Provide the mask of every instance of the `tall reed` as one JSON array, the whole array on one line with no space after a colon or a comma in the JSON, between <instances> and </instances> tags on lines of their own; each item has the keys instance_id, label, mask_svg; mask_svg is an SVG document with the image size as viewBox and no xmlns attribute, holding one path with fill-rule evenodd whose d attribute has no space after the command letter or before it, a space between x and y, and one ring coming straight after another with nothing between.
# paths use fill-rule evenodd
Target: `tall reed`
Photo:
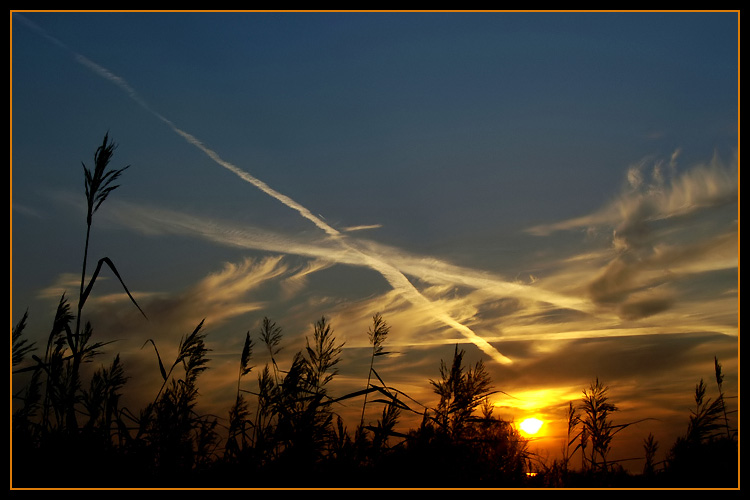
<instances>
[{"instance_id":1,"label":"tall reed","mask_svg":"<svg viewBox=\"0 0 750 500\"><path fill-rule=\"evenodd\" d=\"M389 354L383 350L383 345L390 331L390 327L385 321L379 312L373 315L373 324L368 330L368 338L372 348L370 363L367 379L366 389L370 387L371 378L373 371L375 357ZM363 429L364 425L365 407L366 409L368 392L365 392L359 429Z\"/></svg>"}]
</instances>

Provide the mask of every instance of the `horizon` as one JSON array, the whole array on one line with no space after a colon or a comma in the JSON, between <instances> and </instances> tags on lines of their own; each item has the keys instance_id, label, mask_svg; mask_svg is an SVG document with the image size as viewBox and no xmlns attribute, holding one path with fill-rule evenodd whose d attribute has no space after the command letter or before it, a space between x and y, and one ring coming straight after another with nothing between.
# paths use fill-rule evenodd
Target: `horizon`
<instances>
[{"instance_id":1,"label":"horizon","mask_svg":"<svg viewBox=\"0 0 750 500\"><path fill-rule=\"evenodd\" d=\"M149 320L142 319L107 268L100 275L84 313L99 341L113 340L93 369L120 353L130 378L123 399L136 410L153 398L160 383L154 350L142 347L151 338L167 360L180 342L204 318L211 363L199 381L201 410L225 417L233 401L237 369L246 331L257 341L247 390L267 360L256 333L266 315L283 328L281 367L302 348L314 322L325 315L344 348L331 391L339 396L365 387L371 348L366 334L374 313L381 313L392 329L375 367L385 382L431 408L438 401L429 384L458 345L470 366L481 359L493 379L495 415L517 423L532 416L545 422L529 449L551 459L559 457L565 438L565 411L597 377L608 387L616 425L648 419L624 430L613 439L611 457L635 472L643 467L643 440L651 431L659 442L658 461L686 430L695 386L703 378L713 398L714 357L724 369L726 395L739 398L739 318L738 13L11 13L11 44L11 329L28 308L28 336L42 346L60 296L75 297L85 233L81 162L88 166L105 133L118 144L111 167L129 166L93 222L90 258L110 257ZM352 430L359 420L360 401L338 408ZM404 431L419 423L403 414L398 427ZM381 407L372 407L367 418L374 422Z\"/></svg>"}]
</instances>

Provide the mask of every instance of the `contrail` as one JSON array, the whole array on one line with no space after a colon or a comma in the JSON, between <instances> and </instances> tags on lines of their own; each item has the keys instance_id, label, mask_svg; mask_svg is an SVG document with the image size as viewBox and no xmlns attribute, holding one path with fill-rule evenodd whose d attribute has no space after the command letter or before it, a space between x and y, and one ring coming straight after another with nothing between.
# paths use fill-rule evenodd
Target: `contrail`
<instances>
[{"instance_id":1,"label":"contrail","mask_svg":"<svg viewBox=\"0 0 750 500\"><path fill-rule=\"evenodd\" d=\"M353 226L342 228L344 232L364 231L362 230L378 229L382 227L382 225L380 224L373 224L371 225L365 225Z\"/></svg>"},{"instance_id":2,"label":"contrail","mask_svg":"<svg viewBox=\"0 0 750 500\"><path fill-rule=\"evenodd\" d=\"M179 128L171 121L150 107L125 80L87 58L79 54L35 24L16 13L13 18L19 19L36 32L56 45L70 53L78 63L84 66L97 75L109 81L125 92L131 99L165 124L175 133L200 150L216 163L285 205L294 210L307 219L346 249L357 253L367 262L368 266L382 275L393 288L401 293L414 305L427 308L438 319L461 334L493 359L503 364L509 364L513 362L469 328L456 320L429 300L396 268L383 260L363 252L346 241L341 233L293 199L275 190L262 181L229 162L222 159L219 154L206 146L195 137Z\"/></svg>"},{"instance_id":3,"label":"contrail","mask_svg":"<svg viewBox=\"0 0 750 500\"><path fill-rule=\"evenodd\" d=\"M50 35L44 30L24 17L17 14L13 17L22 21L36 32L53 43L71 54L76 61L97 75L114 84L126 93L137 104L170 127L173 131L184 139L190 144L198 148L216 163L233 173L290 208L297 211L300 215L309 220L332 237L339 237L341 233L313 214L306 208L287 196L273 189L262 181L221 158L217 153L206 146L194 136L178 128L174 123L152 108L145 101L125 80L70 48L62 42Z\"/></svg>"}]
</instances>

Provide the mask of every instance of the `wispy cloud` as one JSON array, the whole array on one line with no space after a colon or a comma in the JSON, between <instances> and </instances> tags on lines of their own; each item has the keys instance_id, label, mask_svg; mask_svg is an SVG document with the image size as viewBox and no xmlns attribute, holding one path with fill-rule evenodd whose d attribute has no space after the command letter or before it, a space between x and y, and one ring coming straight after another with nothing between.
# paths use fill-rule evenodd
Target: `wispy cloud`
<instances>
[{"instance_id":1,"label":"wispy cloud","mask_svg":"<svg viewBox=\"0 0 750 500\"><path fill-rule=\"evenodd\" d=\"M219 244L303 256L339 264L367 267L377 266L367 256L378 256L375 260L388 262L401 273L432 285L444 285L464 287L477 290L495 298L511 297L536 302L547 302L556 306L589 312L594 310L588 300L551 291L536 283L531 285L509 280L490 272L460 266L429 256L414 255L404 250L366 240L349 240L348 247L342 247L326 239L300 235L289 236L244 224L240 226L229 223L140 204L136 205L114 200L116 207L108 216L116 219L118 223L145 233L183 234L205 239Z\"/></svg>"},{"instance_id":2,"label":"wispy cloud","mask_svg":"<svg viewBox=\"0 0 750 500\"><path fill-rule=\"evenodd\" d=\"M284 279L282 285L284 292L284 298L291 298L305 286L308 278L312 274L329 268L335 264L328 260L316 259L307 262L302 268L292 275Z\"/></svg>"},{"instance_id":3,"label":"wispy cloud","mask_svg":"<svg viewBox=\"0 0 750 500\"><path fill-rule=\"evenodd\" d=\"M115 337L129 335L133 323L137 324L142 336L164 339L191 330L203 319L215 327L229 320L263 308L266 303L253 298L252 292L265 283L281 278L291 272L292 268L279 255L258 259L245 259L238 263L225 263L222 269L209 274L185 290L175 293L152 291L147 293L135 291L133 293L140 306L146 311L150 319L146 322L130 318L134 311L127 304L127 297L122 292L92 296L86 304L86 314L95 325ZM64 283L60 283L54 290L59 291ZM125 316L131 320L125 321Z\"/></svg>"},{"instance_id":4,"label":"wispy cloud","mask_svg":"<svg viewBox=\"0 0 750 500\"><path fill-rule=\"evenodd\" d=\"M351 226L342 228L342 231L347 232L363 231L366 230L378 229L382 227L382 224L373 224L371 225L367 225Z\"/></svg>"},{"instance_id":5,"label":"wispy cloud","mask_svg":"<svg viewBox=\"0 0 750 500\"><path fill-rule=\"evenodd\" d=\"M42 214L37 210L23 205L14 200L12 206L12 211L14 214L18 214L39 219L43 218ZM12 218L11 221L12 224Z\"/></svg>"},{"instance_id":6,"label":"wispy cloud","mask_svg":"<svg viewBox=\"0 0 750 500\"><path fill-rule=\"evenodd\" d=\"M685 275L738 268L738 224L732 212L738 208L738 170L736 157L727 165L715 156L710 162L679 172L677 162L679 151L675 151L668 161L645 159L630 166L626 174L626 186L616 200L595 213L547 225L530 228L529 233L543 236L559 230L584 229L611 233L609 253L604 255L597 272L587 280L587 295L596 305L612 308L622 319L639 319L666 311L676 303L676 294L668 284Z\"/></svg>"},{"instance_id":7,"label":"wispy cloud","mask_svg":"<svg viewBox=\"0 0 750 500\"><path fill-rule=\"evenodd\" d=\"M678 173L676 162L680 150L676 150L667 162L660 160L644 159L629 166L626 175L627 183L619 197L594 213L553 223L534 226L527 229L528 233L539 236L545 236L557 231L588 228L592 226L614 226L617 237L626 242L640 234L638 230L645 222L667 219L736 202L738 194L738 169L736 156L726 166L719 157L714 157L708 164L696 166L682 173Z\"/></svg>"},{"instance_id":8,"label":"wispy cloud","mask_svg":"<svg viewBox=\"0 0 750 500\"><path fill-rule=\"evenodd\" d=\"M80 285L80 276L73 273L63 273L57 277L54 283L40 290L37 295L41 298L58 300L62 295L67 293L71 290L76 290ZM106 280L108 277L103 276L97 280Z\"/></svg>"},{"instance_id":9,"label":"wispy cloud","mask_svg":"<svg viewBox=\"0 0 750 500\"><path fill-rule=\"evenodd\" d=\"M527 340L557 341L577 339L664 334L680 334L693 331L713 331L728 335L737 334L730 324L723 324L710 317L700 319L695 315L702 307L693 307L688 325L683 317L663 314L674 302L673 289L666 285L629 292L630 301L621 301L614 309L603 309L586 297L586 284L596 276L597 266L607 262L612 252L604 251L562 259L556 273L530 284L511 282L488 272L454 265L438 259L410 254L402 250L365 241L357 241L372 254L377 252L404 273L413 276L422 286L418 292L429 300L424 303L407 299L401 288L355 303L349 302L329 312L337 323L350 325L360 322L364 331L372 311L381 311L402 333L393 339L401 345L424 346L477 340L468 337L451 335L429 304L449 313L452 318L469 328L489 344ZM178 233L207 239L220 244L301 256L313 259L308 266L283 279L285 287L302 285L297 279L335 264L371 267L362 254L345 250L326 239L283 235L245 225L241 227L197 217L141 205L135 206L117 201L117 209L112 211L122 222L148 232ZM653 315L662 312L661 320L644 325L632 321ZM570 282L579 283L577 293L567 295L553 290L566 288ZM704 301L704 307L727 309L713 300ZM289 298L294 289L286 288Z\"/></svg>"},{"instance_id":10,"label":"wispy cloud","mask_svg":"<svg viewBox=\"0 0 750 500\"><path fill-rule=\"evenodd\" d=\"M396 290L418 306L429 308L436 317L468 338L494 359L504 364L512 361L491 346L469 328L458 322L447 313L428 301L406 277L391 264L350 245L343 237L342 233L331 226L320 217L315 215L308 209L291 198L275 190L259 179L222 158L217 152L204 145L198 138L178 127L171 121L150 107L125 80L87 58L75 52L40 28L24 18L19 16L27 25L31 25L35 31L72 54L75 60L86 67L98 76L114 84L123 91L140 106L167 125L187 142L200 150L214 162L283 204L311 222L345 250L358 254L360 258L367 266L381 274L389 283Z\"/></svg>"}]
</instances>

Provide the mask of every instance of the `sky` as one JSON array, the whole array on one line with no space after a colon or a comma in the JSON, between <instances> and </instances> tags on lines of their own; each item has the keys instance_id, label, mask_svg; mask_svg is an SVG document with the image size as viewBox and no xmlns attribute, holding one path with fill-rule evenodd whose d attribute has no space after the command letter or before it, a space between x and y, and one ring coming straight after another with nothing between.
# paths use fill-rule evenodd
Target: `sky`
<instances>
[{"instance_id":1,"label":"sky","mask_svg":"<svg viewBox=\"0 0 750 500\"><path fill-rule=\"evenodd\" d=\"M111 168L129 167L93 219L88 271L99 258L109 257L149 319L132 306L112 272L104 268L83 311L98 340L111 341L95 364L108 364L119 352L129 376L124 402L138 409L156 395L160 379L154 351L142 347L151 338L165 360L175 354L179 340L203 320L212 362L199 380L201 409L225 416L233 402L239 358L246 331L256 339L264 315L283 328L282 367L312 334L313 323L325 315L344 348L330 392L341 395L365 387L370 357L367 329L378 311L392 328L384 346L392 354L377 359L375 370L388 383L430 408L438 403L428 381L438 379L441 360L450 361L457 345L470 365L482 360L493 379L495 415L518 422L533 415L546 423L529 448L550 460L560 455L565 439L565 411L597 377L609 388L616 424L648 419L617 434L609 459L643 458L642 440L653 432L662 458L687 425L695 385L703 377L715 397L714 356L723 365L726 395L739 396L739 66L738 12L632 13L450 12L291 13L245 12L11 12L11 328L28 311L27 336L44 345L60 296L74 297L79 285L86 226L83 172L106 133L117 145ZM259 346L243 386L250 390L267 359ZM336 408L345 417L359 418L360 400ZM403 415L404 431L419 422ZM381 410L373 406L366 417L374 422ZM622 462L637 471L643 460Z\"/></svg>"}]
</instances>

